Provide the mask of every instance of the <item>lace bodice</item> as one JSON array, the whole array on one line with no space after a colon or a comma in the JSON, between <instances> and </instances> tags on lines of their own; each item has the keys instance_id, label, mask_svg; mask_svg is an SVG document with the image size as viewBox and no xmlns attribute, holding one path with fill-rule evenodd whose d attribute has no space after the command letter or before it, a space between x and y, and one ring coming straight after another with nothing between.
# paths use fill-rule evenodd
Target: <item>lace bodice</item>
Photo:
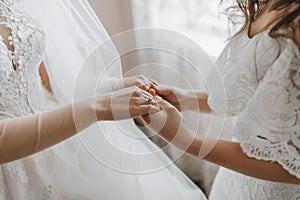
<instances>
[{"instance_id":1,"label":"lace bodice","mask_svg":"<svg viewBox=\"0 0 300 200\"><path fill-rule=\"evenodd\" d=\"M38 22L36 21L24 12L17 0L4 0L0 2L0 7L3 19L6 19L0 22L0 24L11 31L11 35L7 38L0 37L0 119L4 119L30 115L40 111L41 102L44 97L43 92L46 92L42 85L39 73L39 69L46 46L45 33L41 28ZM4 173L8 174L7 178L20 180L21 183L28 183L28 178L21 161L17 161L0 166ZM0 195L1 199L8 199L5 185L3 181L4 178L0 169ZM10 45L13 47L13 51L9 49L4 40L8 40Z\"/></svg>"},{"instance_id":2,"label":"lace bodice","mask_svg":"<svg viewBox=\"0 0 300 200\"><path fill-rule=\"evenodd\" d=\"M211 77L211 83L212 88L208 102L210 106L216 113L232 115L233 114L237 115L237 119L234 130L235 140L239 141L244 152L250 157L262 160L277 162L287 171L298 178L300 178L300 105L300 56L299 49L291 39L281 38L274 39L268 36L268 32L263 32L251 39L245 33L233 39L229 43L219 58L217 63L221 79L216 78L213 73ZM262 199L293 199L300 196L300 188L289 184L273 183L256 179L239 174L221 170L214 187L213 195L213 199L224 199L225 190L220 187L240 187L235 190L226 191L227 199Z\"/></svg>"},{"instance_id":3,"label":"lace bodice","mask_svg":"<svg viewBox=\"0 0 300 200\"><path fill-rule=\"evenodd\" d=\"M33 19L27 14L23 10L16 0L4 0L0 2L0 8L2 12L2 16L7 20L1 22L1 25L11 30L11 35L7 38L0 37L0 98L0 116L9 117L23 116L35 113L38 109L39 98L42 87L38 69L39 69L46 46L45 37L45 33L41 28L38 22ZM4 39L8 39L11 46L15 49L11 51L4 42Z\"/></svg>"}]
</instances>

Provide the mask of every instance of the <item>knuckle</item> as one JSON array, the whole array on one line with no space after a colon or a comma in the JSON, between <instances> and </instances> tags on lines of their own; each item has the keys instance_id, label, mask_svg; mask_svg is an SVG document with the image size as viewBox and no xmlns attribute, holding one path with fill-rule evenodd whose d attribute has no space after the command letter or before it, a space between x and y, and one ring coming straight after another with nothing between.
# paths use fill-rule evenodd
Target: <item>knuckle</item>
<instances>
[{"instance_id":1,"label":"knuckle","mask_svg":"<svg viewBox=\"0 0 300 200\"><path fill-rule=\"evenodd\" d=\"M137 87L142 85L143 83L139 80L135 80L134 85L137 86Z\"/></svg>"},{"instance_id":2,"label":"knuckle","mask_svg":"<svg viewBox=\"0 0 300 200\"><path fill-rule=\"evenodd\" d=\"M133 95L138 95L142 92L140 92L140 88L136 86L134 86L133 89Z\"/></svg>"},{"instance_id":3,"label":"knuckle","mask_svg":"<svg viewBox=\"0 0 300 200\"><path fill-rule=\"evenodd\" d=\"M139 89L139 87L138 86L134 86L131 88L135 91L138 91Z\"/></svg>"},{"instance_id":4,"label":"knuckle","mask_svg":"<svg viewBox=\"0 0 300 200\"><path fill-rule=\"evenodd\" d=\"M146 80L146 77L145 76L140 74L140 75L137 76L137 78L142 80Z\"/></svg>"}]
</instances>

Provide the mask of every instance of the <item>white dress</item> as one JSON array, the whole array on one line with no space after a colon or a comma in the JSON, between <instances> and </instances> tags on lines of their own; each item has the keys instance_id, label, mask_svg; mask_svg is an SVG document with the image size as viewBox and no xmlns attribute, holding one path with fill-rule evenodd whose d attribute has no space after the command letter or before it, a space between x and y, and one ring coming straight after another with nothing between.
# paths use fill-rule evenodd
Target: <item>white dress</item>
<instances>
[{"instance_id":1,"label":"white dress","mask_svg":"<svg viewBox=\"0 0 300 200\"><path fill-rule=\"evenodd\" d=\"M193 200L205 199L202 193L162 152L159 156L143 160L138 163L124 157L112 148L112 146L108 141L106 146L97 146L97 141L89 141L95 143L96 151L101 152L106 156L114 159L123 165L119 168L134 171L135 167L146 166L166 166L160 169L146 173L126 173L108 166L94 158L82 144L78 137L74 137L41 153L9 163L0 165L0 200L91 200L114 200L118 199L137 200L163 200L167 199L178 200L186 199ZM39 67L46 49L46 35L39 23L23 10L21 5L15 0L4 0L0 2L0 7L6 20L3 24L12 30L12 35L8 38L15 51L10 52L4 42L0 40L0 120L33 115L58 106L56 101L43 86L39 74ZM130 140L112 123L102 123L106 127L107 136L103 136L103 140L112 137L120 147L138 152L144 152L159 151L159 149L147 139L139 140ZM97 134L97 126L92 126L81 136L90 135L89 140L93 139L93 134ZM135 130L135 135L143 135L134 125L131 120L121 122ZM17 66L17 70L13 70L13 64Z\"/></svg>"},{"instance_id":2,"label":"white dress","mask_svg":"<svg viewBox=\"0 0 300 200\"><path fill-rule=\"evenodd\" d=\"M277 162L287 171L298 178L300 178L300 123L299 119L300 115L300 58L299 49L292 40L284 38L274 39L268 36L268 32L263 32L250 39L246 33L232 39L222 53L218 60L217 65L222 78L218 81L211 77L215 88L213 89L208 102L211 108L217 113L230 115L234 114L238 116L234 130L234 141L239 141L243 150L248 156L256 159ZM293 200L300 199L300 186L298 185L279 183L261 180L243 175L221 167L215 179L210 196L210 200ZM226 99L222 97L221 84L222 79L225 89Z\"/></svg>"}]
</instances>

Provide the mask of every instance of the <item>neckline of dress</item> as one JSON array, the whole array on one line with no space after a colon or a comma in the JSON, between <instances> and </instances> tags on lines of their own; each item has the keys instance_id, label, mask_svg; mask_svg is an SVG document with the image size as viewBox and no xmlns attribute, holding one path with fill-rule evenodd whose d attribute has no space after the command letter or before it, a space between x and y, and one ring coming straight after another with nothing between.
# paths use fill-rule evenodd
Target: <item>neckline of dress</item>
<instances>
[{"instance_id":1,"label":"neckline of dress","mask_svg":"<svg viewBox=\"0 0 300 200\"><path fill-rule=\"evenodd\" d=\"M3 11L8 12L13 15L14 15L13 11L8 7L12 4L16 5L15 4L15 0L1 0L0 3L3 7L0 6L1 12L1 16L5 18L5 26L11 30L11 33L9 37L12 37L13 35L13 29L7 25L9 18L7 14L3 13ZM9 71L10 73L17 74L22 71L20 68L21 67L16 66L16 69L14 66L15 48L14 46L14 50L10 50L7 45L5 45L6 49L5 49L9 55L11 59L11 63L12 61ZM2 37L1 42L4 43L4 39Z\"/></svg>"}]
</instances>

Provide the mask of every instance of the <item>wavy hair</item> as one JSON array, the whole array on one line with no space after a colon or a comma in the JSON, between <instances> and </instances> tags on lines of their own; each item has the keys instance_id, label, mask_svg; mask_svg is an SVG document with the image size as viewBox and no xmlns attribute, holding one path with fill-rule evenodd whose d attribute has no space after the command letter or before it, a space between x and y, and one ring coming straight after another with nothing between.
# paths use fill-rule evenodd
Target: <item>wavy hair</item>
<instances>
[{"instance_id":1,"label":"wavy hair","mask_svg":"<svg viewBox=\"0 0 300 200\"><path fill-rule=\"evenodd\" d=\"M232 6L226 9L226 14L230 22L235 23L236 16L238 16L238 12L242 11L244 17L244 22L241 28L235 35L237 35L247 30L250 25L251 25L264 9L267 4L271 1L273 1L270 7L270 11L278 11L278 15L270 24L276 23L275 24L270 31L269 34L272 37L278 37L282 36L287 37L294 38L296 29L300 27L300 0L264 0L266 1L258 0L236 0L237 4L236 6ZM290 11L292 3L295 8ZM224 1L228 0L221 0L221 5Z\"/></svg>"}]
</instances>

